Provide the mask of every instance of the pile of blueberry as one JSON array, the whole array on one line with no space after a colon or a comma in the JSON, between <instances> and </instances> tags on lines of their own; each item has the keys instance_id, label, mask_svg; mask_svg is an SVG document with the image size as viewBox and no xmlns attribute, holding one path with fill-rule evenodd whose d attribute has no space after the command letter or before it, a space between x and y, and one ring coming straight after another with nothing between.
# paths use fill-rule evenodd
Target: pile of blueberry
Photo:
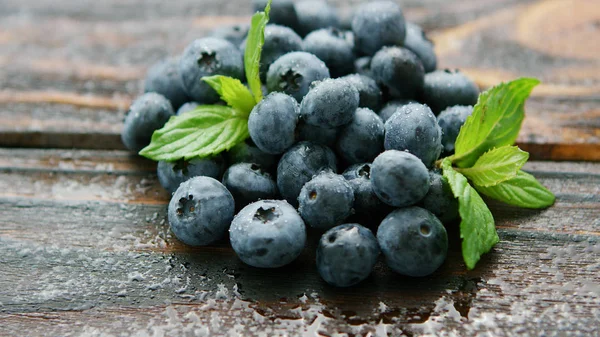
<instances>
[{"instance_id":1,"label":"pile of blueberry","mask_svg":"<svg viewBox=\"0 0 600 337\"><path fill-rule=\"evenodd\" d=\"M322 0L300 1L274 0L271 7L270 22L266 27L260 74L266 97L252 109L248 122L250 138L216 157L158 163L158 180L172 195L168 210L169 224L177 238L188 245L207 245L225 237L228 230L232 247L243 262L259 268L275 268L291 263L304 249L307 238L307 226L322 234L317 249L317 268L324 280L335 286L350 286L368 278L381 250L390 268L403 275L424 276L433 273L445 260L449 244L444 224L456 224L458 206L445 179L434 167L439 156L452 154L458 132L478 98L478 87L459 71L437 70L433 45L418 25L405 21L401 8L393 1L368 2L356 8L351 20L341 20L334 9ZM217 93L200 78L220 74L244 80L243 54L248 26L221 27L190 44L180 57L168 59L150 68L145 83L146 93L134 101L126 118L122 138L127 148L137 152L150 143L150 136L174 114L181 115L202 104L222 104ZM255 10L263 10L266 2L254 0Z\"/></svg>"}]
</instances>

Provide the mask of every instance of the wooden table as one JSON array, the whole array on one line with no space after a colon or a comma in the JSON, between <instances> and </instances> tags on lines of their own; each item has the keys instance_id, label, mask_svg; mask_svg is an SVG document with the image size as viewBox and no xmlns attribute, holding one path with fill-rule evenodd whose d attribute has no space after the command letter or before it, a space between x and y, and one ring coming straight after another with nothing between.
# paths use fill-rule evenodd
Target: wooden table
<instances>
[{"instance_id":1,"label":"wooden table","mask_svg":"<svg viewBox=\"0 0 600 337\"><path fill-rule=\"evenodd\" d=\"M307 251L292 265L276 270L258 270L242 265L226 243L195 249L180 244L169 231L165 214L168 197L155 179L155 164L124 152L119 136L124 112L133 97L140 93L146 67L166 55L179 53L189 42L216 25L249 21L249 1L188 0L168 1L118 0L91 1L5 0L0 2L0 205L0 336L193 336L231 335L386 336L431 334L452 336L553 335L600 335L600 63L600 6L596 0L503 0L403 1L407 17L425 26L435 41L441 67L461 68L483 88L521 76L534 76L543 80L526 106L527 116L518 142L534 159L525 167L558 196L555 206L539 212L492 204L501 241L471 272L462 263L456 230L450 229L452 239L448 261L431 277L415 279L394 275L380 262L370 279L351 289L329 288L316 273L313 260L316 236L312 234ZM335 1L342 13L350 12L349 2Z\"/></svg>"}]
</instances>

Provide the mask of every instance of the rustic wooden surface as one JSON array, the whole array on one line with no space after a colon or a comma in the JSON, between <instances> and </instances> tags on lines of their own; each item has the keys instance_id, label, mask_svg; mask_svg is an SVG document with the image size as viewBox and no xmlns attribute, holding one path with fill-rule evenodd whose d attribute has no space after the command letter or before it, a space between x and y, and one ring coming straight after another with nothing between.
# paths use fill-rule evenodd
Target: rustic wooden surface
<instances>
[{"instance_id":1,"label":"rustic wooden surface","mask_svg":"<svg viewBox=\"0 0 600 337\"><path fill-rule=\"evenodd\" d=\"M417 279L398 276L379 263L372 276L361 285L346 290L329 287L319 278L314 266L315 233L310 234L309 247L294 264L275 271L251 269L237 259L225 241L206 248L187 248L171 236L165 216L168 195L158 186L154 163L123 152L119 137L124 110L142 88L141 80L148 66L166 55L179 53L187 43L219 24L247 22L250 11L250 1L96 1L0 0L0 249L0 336L208 336L219 335L268 336L383 336L444 335L448 336L599 335L600 316L600 170L600 144L600 44L600 9L595 0L505 0L403 1L408 19L424 25L434 39L441 67L461 68L483 88L520 76L536 76L544 81L532 94L519 144L537 160L525 167L557 195L557 204L544 211L527 210L491 203L501 240L473 271L466 271L461 260L458 233L450 228L451 245L448 260L433 276ZM357 1L348 2L332 1L347 14Z\"/></svg>"}]
</instances>

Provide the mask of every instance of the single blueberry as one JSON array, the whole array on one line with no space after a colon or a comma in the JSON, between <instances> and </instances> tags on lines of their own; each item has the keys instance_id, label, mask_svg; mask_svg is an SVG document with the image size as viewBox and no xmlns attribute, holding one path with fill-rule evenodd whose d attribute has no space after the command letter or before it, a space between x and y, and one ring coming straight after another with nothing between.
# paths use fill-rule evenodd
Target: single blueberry
<instances>
[{"instance_id":1,"label":"single blueberry","mask_svg":"<svg viewBox=\"0 0 600 337\"><path fill-rule=\"evenodd\" d=\"M293 0L276 0L271 3L269 18L269 22L275 24L286 26L291 28L296 31L298 31L299 25L298 21L298 17L296 11ZM253 6L255 12L264 10L268 1L266 0L252 0Z\"/></svg>"},{"instance_id":2,"label":"single blueberry","mask_svg":"<svg viewBox=\"0 0 600 337\"><path fill-rule=\"evenodd\" d=\"M168 218L171 229L177 238L185 244L196 246L208 245L222 238L225 234L233 218L235 209L234 200L230 192L218 181L210 177L198 176L190 179L182 183L173 195L168 207Z\"/></svg>"},{"instance_id":3,"label":"single blueberry","mask_svg":"<svg viewBox=\"0 0 600 337\"><path fill-rule=\"evenodd\" d=\"M407 276L420 277L430 275L441 266L447 256L448 240L446 230L440 221L430 212L422 208L413 206L397 210L389 214L380 225L377 232L377 240L389 266L396 272Z\"/></svg>"},{"instance_id":4,"label":"single blueberry","mask_svg":"<svg viewBox=\"0 0 600 337\"><path fill-rule=\"evenodd\" d=\"M232 25L227 25L218 27L211 31L208 35L208 37L223 39L228 41L232 43L233 45L238 46L246 39L250 26L247 24L236 24Z\"/></svg>"},{"instance_id":5,"label":"single blueberry","mask_svg":"<svg viewBox=\"0 0 600 337\"><path fill-rule=\"evenodd\" d=\"M211 158L198 158L190 160L181 159L173 162L159 161L157 167L157 174L159 182L169 193L175 192L181 183L195 176L207 176L219 180L225 168L224 159L223 161L222 155L217 155Z\"/></svg>"},{"instance_id":6,"label":"single blueberry","mask_svg":"<svg viewBox=\"0 0 600 337\"><path fill-rule=\"evenodd\" d=\"M172 57L163 60L150 67L146 75L144 92L155 92L160 94L169 100L174 110L178 109L183 104L189 100L184 88L179 71L179 57Z\"/></svg>"},{"instance_id":7,"label":"single blueberry","mask_svg":"<svg viewBox=\"0 0 600 337\"><path fill-rule=\"evenodd\" d=\"M267 74L267 87L269 92L283 92L293 96L299 103L308 92L311 84L315 81L319 81L330 78L330 73L325 63L312 54L304 52L291 52L282 56L269 66Z\"/></svg>"},{"instance_id":8,"label":"single blueberry","mask_svg":"<svg viewBox=\"0 0 600 337\"><path fill-rule=\"evenodd\" d=\"M424 82L424 68L419 58L411 51L405 48L399 47L384 47L374 55L371 61L371 71L374 78L382 87L386 89L390 96L400 99L414 99L422 89Z\"/></svg>"},{"instance_id":9,"label":"single blueberry","mask_svg":"<svg viewBox=\"0 0 600 337\"><path fill-rule=\"evenodd\" d=\"M415 204L421 200L429 190L430 182L429 172L421 160L417 157L407 152L394 150L388 150L376 157L371 166L370 176L373 185L373 189L377 196L384 202L389 205L397 207L403 207Z\"/></svg>"},{"instance_id":10,"label":"single blueberry","mask_svg":"<svg viewBox=\"0 0 600 337\"><path fill-rule=\"evenodd\" d=\"M226 188L230 191L234 198L237 208L240 209L250 203L262 199L271 199L276 198L278 193L276 184L270 174L262 170L259 165L252 163L238 163L229 167L223 176L222 182Z\"/></svg>"},{"instance_id":11,"label":"single blueberry","mask_svg":"<svg viewBox=\"0 0 600 337\"><path fill-rule=\"evenodd\" d=\"M427 73L434 71L437 66L437 58L434 49L434 45L427 37L421 27L414 23L406 22L406 37L404 43L404 47L410 50L418 56L422 63L425 71Z\"/></svg>"},{"instance_id":12,"label":"single blueberry","mask_svg":"<svg viewBox=\"0 0 600 337\"><path fill-rule=\"evenodd\" d=\"M315 55L326 64L330 72L331 77L335 78L349 74L353 72L353 63L355 59L352 43L346 39L345 33L339 29L330 27L313 31L304 38L303 45L304 51L311 53Z\"/></svg>"},{"instance_id":13,"label":"single blueberry","mask_svg":"<svg viewBox=\"0 0 600 337\"><path fill-rule=\"evenodd\" d=\"M269 171L275 167L279 160L279 156L270 154L260 150L252 141L250 137L243 142L239 143L225 153L226 158L229 165L232 165L236 163L253 163L259 165L263 169Z\"/></svg>"},{"instance_id":14,"label":"single blueberry","mask_svg":"<svg viewBox=\"0 0 600 337\"><path fill-rule=\"evenodd\" d=\"M321 171L328 170L336 171L336 157L332 150L325 146L308 142L300 142L295 145L286 152L279 161L277 169L277 184L280 194L292 205L298 205L297 199L303 186Z\"/></svg>"},{"instance_id":15,"label":"single blueberry","mask_svg":"<svg viewBox=\"0 0 600 337\"><path fill-rule=\"evenodd\" d=\"M359 178L363 178L370 179L371 163L356 163L358 164L353 164L346 168L342 174L345 179L349 181Z\"/></svg>"},{"instance_id":16,"label":"single blueberry","mask_svg":"<svg viewBox=\"0 0 600 337\"><path fill-rule=\"evenodd\" d=\"M399 108L405 105L418 102L411 100L393 100L391 101L390 101L380 110L378 114L383 121L385 123L398 109Z\"/></svg>"},{"instance_id":17,"label":"single blueberry","mask_svg":"<svg viewBox=\"0 0 600 337\"><path fill-rule=\"evenodd\" d=\"M224 39L206 37L194 41L186 47L181 58L179 69L185 89L190 98L200 103L207 104L216 103L219 99L218 94L206 83L202 81L202 77L217 75L222 75L232 77L238 79L242 79L244 75L243 59L238 47Z\"/></svg>"},{"instance_id":18,"label":"single blueberry","mask_svg":"<svg viewBox=\"0 0 600 337\"><path fill-rule=\"evenodd\" d=\"M324 128L334 128L351 122L359 103L359 94L357 89L342 79L326 79L314 85L309 91L301 103L300 108L300 113L302 118L306 123Z\"/></svg>"},{"instance_id":19,"label":"single blueberry","mask_svg":"<svg viewBox=\"0 0 600 337\"><path fill-rule=\"evenodd\" d=\"M154 131L163 127L164 125L174 113L170 101L163 96L157 93L146 93L134 100L126 114L123 129L121 135L122 141L126 148L133 152L137 153L145 147L150 144L151 138Z\"/></svg>"},{"instance_id":20,"label":"single blueberry","mask_svg":"<svg viewBox=\"0 0 600 337\"><path fill-rule=\"evenodd\" d=\"M443 150L446 155L453 155L455 148L455 143L461 128L468 116L472 115L473 107L471 106L453 106L444 110L437 116L437 120L442 132L442 137L441 141L443 146Z\"/></svg>"},{"instance_id":21,"label":"single blueberry","mask_svg":"<svg viewBox=\"0 0 600 337\"><path fill-rule=\"evenodd\" d=\"M316 262L319 273L326 282L334 286L342 287L346 287L354 285L362 281L368 277L377 261L380 251L377 240L370 230L358 224L344 224L333 228L323 234L319 242L316 254Z\"/></svg>"},{"instance_id":22,"label":"single blueberry","mask_svg":"<svg viewBox=\"0 0 600 337\"><path fill-rule=\"evenodd\" d=\"M446 178L437 172L431 171L430 174L430 186L427 193L420 203L421 206L431 212L443 223L447 223L456 219L459 217L458 206L458 201L454 196L451 190L451 188Z\"/></svg>"},{"instance_id":23,"label":"single blueberry","mask_svg":"<svg viewBox=\"0 0 600 337\"><path fill-rule=\"evenodd\" d=\"M252 203L245 207L235 216L229 230L231 246L241 260L248 265L261 268L277 268L290 263L299 256L305 246L306 238L306 229L303 221L294 208L285 201L277 200L263 200Z\"/></svg>"},{"instance_id":24,"label":"single blueberry","mask_svg":"<svg viewBox=\"0 0 600 337\"><path fill-rule=\"evenodd\" d=\"M298 20L298 27L297 32L302 36L306 36L311 32L322 28L333 27L339 27L339 18L335 9L326 2L321 0L306 0L295 3L295 7Z\"/></svg>"},{"instance_id":25,"label":"single blueberry","mask_svg":"<svg viewBox=\"0 0 600 337\"><path fill-rule=\"evenodd\" d=\"M252 110L249 116L248 124L248 128L251 138L258 148L267 153L274 154L278 154L282 153L294 144L296 127L298 122L299 114L299 106L296 100L291 96L281 93L273 92L262 99Z\"/></svg>"},{"instance_id":26,"label":"single blueberry","mask_svg":"<svg viewBox=\"0 0 600 337\"><path fill-rule=\"evenodd\" d=\"M361 54L369 56L373 55L384 46L397 45L402 45L405 39L405 21L403 13L400 7L395 3L391 1L376 1L365 3L358 7L355 13L352 23L352 28L355 38L355 47Z\"/></svg>"},{"instance_id":27,"label":"single blueberry","mask_svg":"<svg viewBox=\"0 0 600 337\"><path fill-rule=\"evenodd\" d=\"M384 124L379 116L371 110L367 108L357 108L354 117L351 122L340 129L336 145L337 154L348 164L352 164L372 161L375 157L383 151L384 135Z\"/></svg>"},{"instance_id":28,"label":"single blueberry","mask_svg":"<svg viewBox=\"0 0 600 337\"><path fill-rule=\"evenodd\" d=\"M479 91L476 84L459 71L452 71L447 69L445 70L439 70L426 74L421 95L421 101L428 105L436 115L447 108L452 106L459 105L467 106L476 104L478 99Z\"/></svg>"},{"instance_id":29,"label":"single blueberry","mask_svg":"<svg viewBox=\"0 0 600 337\"><path fill-rule=\"evenodd\" d=\"M299 212L305 223L314 228L323 229L328 229L340 224L351 214L354 201L354 195L353 190L349 183L342 176L329 171L324 171L313 178L303 186L298 198L299 206Z\"/></svg>"},{"instance_id":30,"label":"single blueberry","mask_svg":"<svg viewBox=\"0 0 600 337\"><path fill-rule=\"evenodd\" d=\"M386 150L392 150L407 151L420 158L427 167L432 167L434 163L438 158L442 149L442 145L441 141L442 133L435 117L429 108L425 105L415 103L402 106L385 122L385 135L384 146Z\"/></svg>"},{"instance_id":31,"label":"single blueberry","mask_svg":"<svg viewBox=\"0 0 600 337\"><path fill-rule=\"evenodd\" d=\"M355 74L350 74L341 78L346 80L358 90L359 94L359 107L369 108L374 111L378 111L381 107L382 101L382 93L380 89L375 80L365 75Z\"/></svg>"}]
</instances>

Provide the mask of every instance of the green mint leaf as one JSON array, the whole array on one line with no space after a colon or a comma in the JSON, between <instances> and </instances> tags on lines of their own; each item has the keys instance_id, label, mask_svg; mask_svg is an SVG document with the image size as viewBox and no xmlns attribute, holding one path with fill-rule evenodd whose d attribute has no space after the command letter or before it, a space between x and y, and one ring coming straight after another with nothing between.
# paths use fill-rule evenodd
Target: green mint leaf
<instances>
[{"instance_id":1,"label":"green mint leaf","mask_svg":"<svg viewBox=\"0 0 600 337\"><path fill-rule=\"evenodd\" d=\"M472 166L482 154L493 148L508 145L513 145L519 133L524 116L524 104L534 87L539 84L539 80L531 78L522 78L506 83L500 84L481 94L471 116L469 116L460 131L455 144L455 153L453 160L456 166L464 168Z\"/></svg>"},{"instance_id":2,"label":"green mint leaf","mask_svg":"<svg viewBox=\"0 0 600 337\"><path fill-rule=\"evenodd\" d=\"M460 230L460 235L462 239L462 250L463 258L468 269L473 269L480 259L481 255L488 252L499 240L495 227L493 216L484 201L474 188L468 183L467 178L452 168L450 158L445 158L442 162L443 175L448 181L454 195L459 200L459 213L461 217Z\"/></svg>"},{"instance_id":3,"label":"green mint leaf","mask_svg":"<svg viewBox=\"0 0 600 337\"><path fill-rule=\"evenodd\" d=\"M240 80L222 75L214 75L216 76L204 77L201 79L210 85L220 96L227 104L235 109L239 112L248 116L256 103L252 94L247 87L242 84Z\"/></svg>"},{"instance_id":4,"label":"green mint leaf","mask_svg":"<svg viewBox=\"0 0 600 337\"><path fill-rule=\"evenodd\" d=\"M179 116L172 116L164 127L154 132L150 144L139 152L141 156L157 161L174 161L182 158L187 159L210 156L229 149L249 136L247 122L247 117L230 107L213 105L205 105Z\"/></svg>"},{"instance_id":5,"label":"green mint leaf","mask_svg":"<svg viewBox=\"0 0 600 337\"><path fill-rule=\"evenodd\" d=\"M248 33L244 58L244 63L247 81L256 103L260 102L262 99L262 91L260 77L259 73L261 54L264 43L264 31L269 18L271 0L269 0L265 8L264 12L258 12L253 15L250 29Z\"/></svg>"},{"instance_id":6,"label":"green mint leaf","mask_svg":"<svg viewBox=\"0 0 600 337\"><path fill-rule=\"evenodd\" d=\"M545 208L551 206L555 200L554 194L542 185L530 174L523 171L518 171L518 174L513 178L494 186L476 186L476 189L481 193L489 197L508 204L526 208Z\"/></svg>"},{"instance_id":7,"label":"green mint leaf","mask_svg":"<svg viewBox=\"0 0 600 337\"><path fill-rule=\"evenodd\" d=\"M529 154L515 146L502 146L504 147L495 148L483 154L475 163L472 167L463 169L456 169L461 173L471 180L476 186L492 186L515 177L520 169L528 160Z\"/></svg>"}]
</instances>

